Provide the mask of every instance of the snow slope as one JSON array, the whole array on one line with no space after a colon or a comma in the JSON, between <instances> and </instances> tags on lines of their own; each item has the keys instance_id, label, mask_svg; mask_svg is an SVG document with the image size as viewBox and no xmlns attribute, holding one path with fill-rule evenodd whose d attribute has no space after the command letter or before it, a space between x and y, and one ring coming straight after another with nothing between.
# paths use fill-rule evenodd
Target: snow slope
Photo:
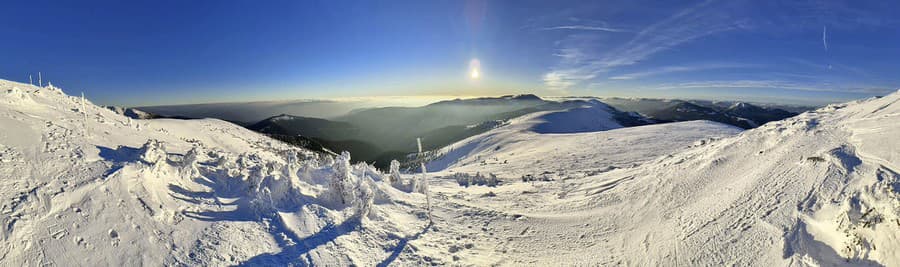
<instances>
[{"instance_id":1,"label":"snow slope","mask_svg":"<svg viewBox=\"0 0 900 267\"><path fill-rule=\"evenodd\" d=\"M381 180L383 175L369 165L350 165L347 153L334 158L295 148L221 120L135 120L64 94L57 88L40 88L30 85L0 80L0 226L0 266L82 266L199 265L203 266L308 264L323 265L372 265L392 260L393 249L425 227L421 206L424 201L421 194L407 194L385 185Z\"/></svg>"},{"instance_id":2,"label":"snow slope","mask_svg":"<svg viewBox=\"0 0 900 267\"><path fill-rule=\"evenodd\" d=\"M896 252L899 247L900 178L897 174L900 125L900 92L882 98L830 106L745 132L739 137L710 143L638 168L608 175L603 180L633 179L627 185L608 190L599 190L600 186L585 183L583 189L587 198L597 201L608 199L624 199L618 203L601 208L601 214L629 225L628 230L620 233L621 242L616 249L644 253L643 257L633 257L630 262L641 264L657 264L665 262L698 265L812 265L829 266L846 264L900 266Z\"/></svg>"},{"instance_id":3,"label":"snow slope","mask_svg":"<svg viewBox=\"0 0 900 267\"><path fill-rule=\"evenodd\" d=\"M604 115L603 105L591 105L560 112L538 112L511 120L508 124L441 149L442 156L429 163L434 223L427 224L424 195L396 190L390 186L396 178L412 180L413 174L384 176L369 165L349 165L349 155L329 157L294 148L220 120L134 120L63 94L60 90L0 81L0 260L2 266L71 265L93 266L172 265L366 265L575 265L701 266L746 265L831 266L837 265L900 266L900 157L900 94L830 106L744 132L718 123L699 121L622 128ZM454 176L474 173L493 174L501 181L499 186L459 186Z\"/></svg>"},{"instance_id":4,"label":"snow slope","mask_svg":"<svg viewBox=\"0 0 900 267\"><path fill-rule=\"evenodd\" d=\"M454 264L483 266L496 264L517 266L526 265L538 266L547 265L603 265L616 264L621 258L596 248L608 244L602 235L621 230L598 222L598 217L585 206L595 206L578 191L583 183L591 181L605 183L607 187L615 187L617 182L603 181L597 178L600 174L632 168L683 149L738 134L742 130L728 125L706 121L697 121L612 129L615 125L592 126L605 131L561 133L538 133L533 130L535 125L541 125L553 118L570 118L579 116L583 111L575 109L570 111L534 113L511 120L508 124L485 133L465 139L441 150L444 155L428 164L434 193L435 225L441 227L441 232L429 233L410 245L429 244L442 244L435 248L416 250L414 254L437 258L450 259ZM480 186L461 187L455 179L462 174L471 176L477 173L485 176L496 175L501 183L497 187ZM531 176L534 181L522 182L522 176ZM590 123L598 120L587 118L582 122Z\"/></svg>"},{"instance_id":5,"label":"snow slope","mask_svg":"<svg viewBox=\"0 0 900 267\"><path fill-rule=\"evenodd\" d=\"M447 167L434 175L445 178L436 183L438 225L448 225L445 238L454 237L473 249L447 248L464 263L513 265L561 265L718 266L722 265L781 266L900 266L900 173L900 92L885 97L830 106L725 138L703 138L688 144L670 136L713 128L694 122L637 127L585 134L542 135L527 131L527 118L500 129L463 141L445 151L452 160L440 159L430 165L435 168ZM450 178L454 173L497 172L503 182L497 187L476 186L462 187ZM553 181L521 182L516 179L527 174L550 174ZM617 151L616 142L629 143L616 153L595 152L605 147ZM440 242L437 234L428 236L424 242Z\"/></svg>"},{"instance_id":6,"label":"snow slope","mask_svg":"<svg viewBox=\"0 0 900 267\"><path fill-rule=\"evenodd\" d=\"M707 121L697 121L624 128L613 117L608 106L596 100L589 100L587 105L562 111L537 112L510 120L508 125L459 141L436 152L441 156L427 164L428 171L439 171L451 167L457 168L465 166L469 169L502 174L503 170L527 168L548 169L559 167L569 170L608 170L613 168L630 166L646 159L647 155L658 155L662 151L668 151L703 138L728 136L740 132L740 128ZM646 145L647 149L639 148Z\"/></svg>"}]
</instances>

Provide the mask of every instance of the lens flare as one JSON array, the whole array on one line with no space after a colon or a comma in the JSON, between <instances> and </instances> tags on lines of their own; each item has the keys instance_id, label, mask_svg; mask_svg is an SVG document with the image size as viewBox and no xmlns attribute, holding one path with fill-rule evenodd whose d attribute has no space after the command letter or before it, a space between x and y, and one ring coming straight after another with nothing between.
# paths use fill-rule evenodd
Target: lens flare
<instances>
[{"instance_id":1,"label":"lens flare","mask_svg":"<svg viewBox=\"0 0 900 267\"><path fill-rule=\"evenodd\" d=\"M479 79L481 76L481 70L480 61L477 59L474 59L470 60L469 68L470 78L474 80Z\"/></svg>"}]
</instances>

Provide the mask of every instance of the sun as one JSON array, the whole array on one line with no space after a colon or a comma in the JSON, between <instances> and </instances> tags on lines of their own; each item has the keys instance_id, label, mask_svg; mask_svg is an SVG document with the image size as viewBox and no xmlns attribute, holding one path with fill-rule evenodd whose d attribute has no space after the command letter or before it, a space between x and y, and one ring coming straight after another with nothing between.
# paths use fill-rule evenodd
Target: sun
<instances>
[{"instance_id":1,"label":"sun","mask_svg":"<svg viewBox=\"0 0 900 267\"><path fill-rule=\"evenodd\" d=\"M469 70L470 75L470 79L475 80L479 79L481 76L481 66L480 61L476 58L472 58L469 63L469 67L470 71Z\"/></svg>"}]
</instances>

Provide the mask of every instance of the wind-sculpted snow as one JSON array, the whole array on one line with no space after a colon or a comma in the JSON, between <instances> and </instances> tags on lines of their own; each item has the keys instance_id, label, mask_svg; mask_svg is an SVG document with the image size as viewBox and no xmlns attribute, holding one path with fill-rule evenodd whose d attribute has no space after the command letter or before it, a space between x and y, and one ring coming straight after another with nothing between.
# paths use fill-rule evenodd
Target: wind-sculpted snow
<instances>
[{"instance_id":1,"label":"wind-sculpted snow","mask_svg":"<svg viewBox=\"0 0 900 267\"><path fill-rule=\"evenodd\" d=\"M423 210L418 208L424 200L420 194L406 194L382 182L385 176L368 164L350 164L350 154L329 157L292 147L220 120L133 120L87 102L82 106L81 99L65 95L57 88L42 88L0 80L0 180L1 230L0 266L43 266L48 265L83 266L190 265L212 266L233 265L374 265L388 260L405 236L412 236L426 228Z\"/></svg>"},{"instance_id":2,"label":"wind-sculpted snow","mask_svg":"<svg viewBox=\"0 0 900 267\"><path fill-rule=\"evenodd\" d=\"M427 167L432 211L427 215L420 174L403 174L397 161L387 175L366 164L351 164L349 153L331 157L296 148L220 120L134 120L63 94L61 90L0 81L0 240L0 266L124 266L145 265L256 266L305 265L340 266L502 265L771 266L900 266L900 146L900 94L827 107L745 131L715 122L695 121L622 128L607 123L601 104L558 112L537 112L512 119L496 128L433 152Z\"/></svg>"},{"instance_id":3,"label":"wind-sculpted snow","mask_svg":"<svg viewBox=\"0 0 900 267\"><path fill-rule=\"evenodd\" d=\"M830 106L781 121L772 122L730 137L722 130L716 135L710 122L689 122L635 127L579 134L538 134L530 130L529 116L487 133L461 141L441 151L445 157L433 161L429 167L446 167L436 175L446 177L435 191L445 196L436 206L450 206L437 215L460 224L476 222L481 228L457 227L443 230L450 235L470 236L464 241L475 244L476 248L454 253L467 261L482 264L527 265L748 266L900 266L900 177L898 173L900 150L900 92L883 97ZM454 179L458 174L497 174L503 182L498 186L459 186Z\"/></svg>"}]
</instances>

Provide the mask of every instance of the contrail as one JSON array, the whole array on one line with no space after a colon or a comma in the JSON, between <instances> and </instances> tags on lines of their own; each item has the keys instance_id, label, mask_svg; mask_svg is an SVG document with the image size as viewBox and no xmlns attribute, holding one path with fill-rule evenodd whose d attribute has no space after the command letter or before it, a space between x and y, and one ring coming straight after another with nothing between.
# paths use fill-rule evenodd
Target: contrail
<instances>
[{"instance_id":1,"label":"contrail","mask_svg":"<svg viewBox=\"0 0 900 267\"><path fill-rule=\"evenodd\" d=\"M827 26L823 26L823 32L822 37L823 45L826 51L828 50L827 42L826 40L826 36Z\"/></svg>"}]
</instances>

